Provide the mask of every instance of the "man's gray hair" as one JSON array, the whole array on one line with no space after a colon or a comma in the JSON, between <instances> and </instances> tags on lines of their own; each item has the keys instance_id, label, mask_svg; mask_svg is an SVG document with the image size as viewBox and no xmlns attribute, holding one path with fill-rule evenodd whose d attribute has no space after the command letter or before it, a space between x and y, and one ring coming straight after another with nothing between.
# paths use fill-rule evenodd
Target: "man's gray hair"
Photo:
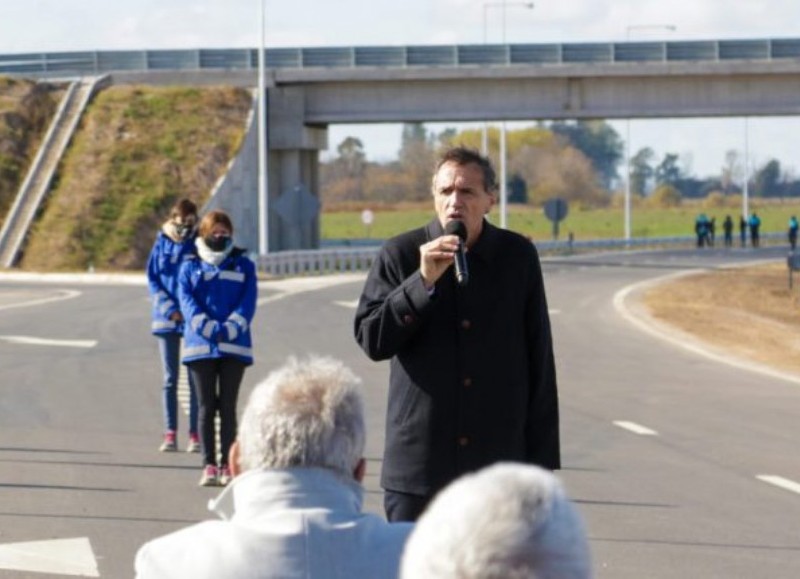
<instances>
[{"instance_id":1,"label":"man's gray hair","mask_svg":"<svg viewBox=\"0 0 800 579\"><path fill-rule=\"evenodd\" d=\"M290 357L284 365L272 372L253 390L243 414L238 435L241 468L245 471L259 468L324 467L350 477L363 455L365 443L365 426L362 397L358 387L360 380L341 362L332 358L311 356L305 361Z\"/></svg>"},{"instance_id":2,"label":"man's gray hair","mask_svg":"<svg viewBox=\"0 0 800 579\"><path fill-rule=\"evenodd\" d=\"M552 473L531 465L500 463L473 474L463 476L442 491L422 515L405 548L401 570L401 579L586 579L591 577L591 562L584 526L575 508L568 499L559 481Z\"/></svg>"}]
</instances>

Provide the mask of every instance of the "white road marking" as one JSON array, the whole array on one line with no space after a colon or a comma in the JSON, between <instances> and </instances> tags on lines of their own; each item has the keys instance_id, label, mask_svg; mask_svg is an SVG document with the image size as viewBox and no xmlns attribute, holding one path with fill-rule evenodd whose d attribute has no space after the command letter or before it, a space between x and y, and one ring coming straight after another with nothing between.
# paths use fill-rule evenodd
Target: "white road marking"
<instances>
[{"instance_id":1,"label":"white road marking","mask_svg":"<svg viewBox=\"0 0 800 579\"><path fill-rule=\"evenodd\" d=\"M562 312L558 309L549 309L548 311L549 315L556 315L561 313Z\"/></svg>"},{"instance_id":2,"label":"white road marking","mask_svg":"<svg viewBox=\"0 0 800 579\"><path fill-rule=\"evenodd\" d=\"M4 341L10 343L30 345L52 346L63 347L91 348L97 345L97 340L63 340L40 338L25 336L16 336L10 335L0 336L0 341Z\"/></svg>"},{"instance_id":3,"label":"white road marking","mask_svg":"<svg viewBox=\"0 0 800 579\"><path fill-rule=\"evenodd\" d=\"M88 577L100 577L95 556L88 538L79 538L0 544L0 569L15 571L22 571Z\"/></svg>"},{"instance_id":4,"label":"white road marking","mask_svg":"<svg viewBox=\"0 0 800 579\"><path fill-rule=\"evenodd\" d=\"M619 427L640 435L644 435L651 436L658 435L657 431L651 429L633 422L625 421L615 421L612 423Z\"/></svg>"},{"instance_id":5,"label":"white road marking","mask_svg":"<svg viewBox=\"0 0 800 579\"><path fill-rule=\"evenodd\" d=\"M752 362L737 358L689 334L656 319L648 313L644 307L629 307L627 300L628 296L634 293L680 277L691 275L698 272L692 271L683 271L636 283L623 288L614 295L613 304L617 312L626 320L641 330L653 336L676 346L720 363L758 373L800 385L800 379L797 375L775 369L756 362ZM751 262L737 265L743 267ZM758 261L754 263L764 263Z\"/></svg>"},{"instance_id":6,"label":"white road marking","mask_svg":"<svg viewBox=\"0 0 800 579\"><path fill-rule=\"evenodd\" d=\"M34 299L26 301L3 305L0 305L0 310L34 306L67 299L71 299L79 296L82 292L75 290L60 290L59 295L42 298Z\"/></svg>"},{"instance_id":7,"label":"white road marking","mask_svg":"<svg viewBox=\"0 0 800 579\"><path fill-rule=\"evenodd\" d=\"M800 483L775 475L757 475L756 478L762 481L795 493L800 494Z\"/></svg>"},{"instance_id":8,"label":"white road marking","mask_svg":"<svg viewBox=\"0 0 800 579\"><path fill-rule=\"evenodd\" d=\"M290 278L263 282L259 282L259 287L267 288L276 290L280 293L258 299L256 304L260 305L283 299L287 297L301 293L322 289L356 281L363 281L366 277L366 272L361 273L349 273L304 277Z\"/></svg>"},{"instance_id":9,"label":"white road marking","mask_svg":"<svg viewBox=\"0 0 800 579\"><path fill-rule=\"evenodd\" d=\"M62 340L41 338L26 336L5 335L7 336L0 336L0 341L17 344L66 347L91 348L97 345L97 341L93 340ZM0 305L0 310L34 306L74 298L80 296L82 292L75 290L59 290L58 295L35 299L4 305Z\"/></svg>"}]
</instances>

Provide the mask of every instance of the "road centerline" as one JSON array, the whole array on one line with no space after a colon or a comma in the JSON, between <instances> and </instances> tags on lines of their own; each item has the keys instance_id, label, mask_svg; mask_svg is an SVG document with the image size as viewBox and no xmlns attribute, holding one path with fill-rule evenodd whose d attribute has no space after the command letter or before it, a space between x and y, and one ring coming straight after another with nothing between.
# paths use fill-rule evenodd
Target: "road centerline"
<instances>
[{"instance_id":1,"label":"road centerline","mask_svg":"<svg viewBox=\"0 0 800 579\"><path fill-rule=\"evenodd\" d=\"M0 335L0 341L4 341L8 343L28 345L49 346L87 348L94 348L97 344L97 340L75 340L55 339L39 338L30 336L8 335Z\"/></svg>"},{"instance_id":2,"label":"road centerline","mask_svg":"<svg viewBox=\"0 0 800 579\"><path fill-rule=\"evenodd\" d=\"M648 436L657 436L658 432L649 428L630 421L622 421L618 420L613 422L613 424L619 427L639 435Z\"/></svg>"},{"instance_id":3,"label":"road centerline","mask_svg":"<svg viewBox=\"0 0 800 579\"><path fill-rule=\"evenodd\" d=\"M791 480L777 475L757 475L756 478L764 482L795 493L800 494L800 483Z\"/></svg>"}]
</instances>

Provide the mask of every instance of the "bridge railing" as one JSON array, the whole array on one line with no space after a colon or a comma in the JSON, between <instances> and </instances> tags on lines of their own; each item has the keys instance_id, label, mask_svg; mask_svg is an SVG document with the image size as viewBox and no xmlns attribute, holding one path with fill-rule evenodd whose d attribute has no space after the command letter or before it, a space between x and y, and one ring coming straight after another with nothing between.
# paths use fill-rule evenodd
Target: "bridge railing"
<instances>
[{"instance_id":1,"label":"bridge railing","mask_svg":"<svg viewBox=\"0 0 800 579\"><path fill-rule=\"evenodd\" d=\"M508 66L515 65L719 61L740 60L763 61L800 58L800 38L675 41L638 41L601 43L438 45L344 47L266 48L265 63L268 68L372 68ZM51 76L70 74L96 75L124 71L191 70L237 70L258 69L258 48L234 48L227 49L123 50L8 54L0 55L0 74Z\"/></svg>"},{"instance_id":2,"label":"bridge railing","mask_svg":"<svg viewBox=\"0 0 800 579\"><path fill-rule=\"evenodd\" d=\"M252 256L260 272L270 275L283 276L345 272L367 271L377 256L380 245L354 247L331 247L314 250L296 250L275 252L262 256ZM669 237L646 237L629 239L604 239L573 241L566 240L552 241L534 241L540 254L567 254L585 251L601 251L683 246L692 247L696 244L696 236L671 236ZM761 235L762 241L780 242L785 240L785 233L772 232ZM724 239L717 234L716 245L721 248ZM738 239L735 235L734 243L738 245Z\"/></svg>"}]
</instances>

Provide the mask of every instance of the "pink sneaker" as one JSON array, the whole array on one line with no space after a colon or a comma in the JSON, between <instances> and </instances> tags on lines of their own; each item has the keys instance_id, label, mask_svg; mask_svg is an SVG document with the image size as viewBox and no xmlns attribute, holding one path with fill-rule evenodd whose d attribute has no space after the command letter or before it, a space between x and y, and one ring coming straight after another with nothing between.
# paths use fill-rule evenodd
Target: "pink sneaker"
<instances>
[{"instance_id":1,"label":"pink sneaker","mask_svg":"<svg viewBox=\"0 0 800 579\"><path fill-rule=\"evenodd\" d=\"M164 436L163 441L158 451L165 452L173 452L177 450L176 434L175 431L167 431Z\"/></svg>"},{"instance_id":2,"label":"pink sneaker","mask_svg":"<svg viewBox=\"0 0 800 579\"><path fill-rule=\"evenodd\" d=\"M200 441L198 435L195 433L190 433L189 437L189 441L185 452L192 453L199 453L201 449Z\"/></svg>"},{"instance_id":3,"label":"pink sneaker","mask_svg":"<svg viewBox=\"0 0 800 579\"><path fill-rule=\"evenodd\" d=\"M199 486L218 486L218 471L216 465L208 465L204 468L202 476L199 482Z\"/></svg>"},{"instance_id":4,"label":"pink sneaker","mask_svg":"<svg viewBox=\"0 0 800 579\"><path fill-rule=\"evenodd\" d=\"M232 476L229 467L226 465L222 465L219 471L218 485L222 486L226 486L232 480Z\"/></svg>"}]
</instances>

